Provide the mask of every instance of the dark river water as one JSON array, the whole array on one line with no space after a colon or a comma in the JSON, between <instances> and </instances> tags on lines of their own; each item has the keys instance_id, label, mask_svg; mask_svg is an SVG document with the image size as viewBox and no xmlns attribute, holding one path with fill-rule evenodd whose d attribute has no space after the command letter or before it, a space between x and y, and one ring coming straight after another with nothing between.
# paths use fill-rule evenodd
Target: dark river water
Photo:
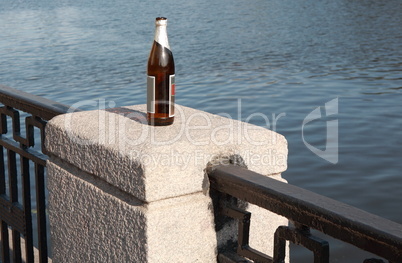
<instances>
[{"instance_id":1,"label":"dark river water","mask_svg":"<svg viewBox=\"0 0 402 263\"><path fill-rule=\"evenodd\" d=\"M346 203L402 224L402 14L402 0L375 0L227 0L107 1L50 0L12 1L0 0L0 83L70 105L87 100L106 101L106 105L119 106L145 103L146 63L153 39L155 16L165 16L169 18L168 33L176 64L177 103L213 113L226 113L233 117L275 130L285 136L289 143L288 170L282 175L291 183ZM339 243L331 242L332 262L362 262L365 254ZM311 254L292 246L292 262L309 262ZM82 109L95 109L87 103L80 103Z\"/></svg>"}]
</instances>

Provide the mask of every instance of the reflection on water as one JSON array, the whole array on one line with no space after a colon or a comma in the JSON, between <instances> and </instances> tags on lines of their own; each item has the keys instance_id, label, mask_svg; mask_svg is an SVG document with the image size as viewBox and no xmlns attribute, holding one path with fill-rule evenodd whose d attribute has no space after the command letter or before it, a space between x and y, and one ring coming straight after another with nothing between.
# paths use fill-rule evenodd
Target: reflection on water
<instances>
[{"instance_id":1,"label":"reflection on water","mask_svg":"<svg viewBox=\"0 0 402 263\"><path fill-rule=\"evenodd\" d=\"M239 101L243 119L254 113L262 113L268 116L287 114L278 120L276 130L285 135L289 142L289 169L283 175L289 182L347 203L398 222L402 223L401 203L402 165L401 141L402 111L399 100L402 90L402 2L398 0L375 1L371 0L358 1L340 0L331 1L259 0L183 1L104 1L50 0L26 1L21 0L10 3L0 2L0 83L71 105L79 101L104 99L118 106L145 103L145 67L153 36L153 19L161 14L169 18L169 35L176 62L178 103L214 113L227 113L237 118ZM325 150L327 122L336 119L339 124L339 162L333 164L317 156L306 147L304 140L318 149ZM301 131L303 121L310 112L339 97L338 114L319 119L306 125L303 138ZM333 262L344 262L342 254L354 255L359 253L339 253L341 246L333 245ZM262 126L268 126L263 118L253 118L249 121ZM91 110L90 103L83 107Z\"/></svg>"}]
</instances>

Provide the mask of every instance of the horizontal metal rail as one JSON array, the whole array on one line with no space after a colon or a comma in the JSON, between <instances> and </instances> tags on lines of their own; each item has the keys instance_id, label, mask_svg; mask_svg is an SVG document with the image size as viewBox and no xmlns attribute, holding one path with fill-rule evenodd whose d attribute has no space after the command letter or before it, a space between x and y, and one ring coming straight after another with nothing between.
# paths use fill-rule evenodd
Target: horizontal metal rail
<instances>
[{"instance_id":1,"label":"horizontal metal rail","mask_svg":"<svg viewBox=\"0 0 402 263\"><path fill-rule=\"evenodd\" d=\"M0 109L0 242L0 262L48 262L48 248L46 214L45 177L45 169L47 157L44 147L45 129L47 121L60 114L67 113L71 107L53 101L5 86L0 85L0 104L4 104ZM24 125L21 124L20 115L22 111L26 116ZM34 234L33 220L36 216L37 226L37 233ZM35 128L39 130L40 140L36 137ZM36 202L32 203L32 195L36 195ZM40 142L39 149L35 149L35 143ZM34 246L34 235L38 240L37 245ZM36 213L32 213L32 208L36 208Z\"/></svg>"},{"instance_id":2,"label":"horizontal metal rail","mask_svg":"<svg viewBox=\"0 0 402 263\"><path fill-rule=\"evenodd\" d=\"M29 113L44 120L49 120L58 115L61 114L67 113L70 108L69 106L38 96L22 91L2 85L0 85L0 103L18 110Z\"/></svg>"},{"instance_id":3,"label":"horizontal metal rail","mask_svg":"<svg viewBox=\"0 0 402 263\"><path fill-rule=\"evenodd\" d=\"M283 241L288 240L303 245L313 251L318 249L316 262L328 262L329 253L326 242L321 240L314 240L309 230L310 227L335 238L351 244L364 250L375 254L386 259L390 262L398 263L402 262L402 225L312 192L262 175L234 165L220 165L208 171L211 188L217 191L259 206L287 218L295 223L297 229L292 229L286 226L278 228L275 237L274 258L265 257L265 261L261 260L256 262L283 262L285 250ZM238 251L241 255L252 258L254 254L247 249L247 244L239 244ZM232 210L238 208L221 208L222 213L228 215L227 209ZM309 239L303 244L303 238ZM248 236L242 239L248 240Z\"/></svg>"}]
</instances>

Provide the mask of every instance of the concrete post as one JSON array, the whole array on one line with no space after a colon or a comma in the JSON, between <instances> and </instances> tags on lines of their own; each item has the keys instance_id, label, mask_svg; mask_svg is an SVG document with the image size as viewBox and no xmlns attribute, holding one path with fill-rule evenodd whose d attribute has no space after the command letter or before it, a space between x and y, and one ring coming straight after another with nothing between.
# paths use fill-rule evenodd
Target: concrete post
<instances>
[{"instance_id":1,"label":"concrete post","mask_svg":"<svg viewBox=\"0 0 402 263\"><path fill-rule=\"evenodd\" d=\"M217 248L236 238L232 225L225 227L216 234L215 230L212 201L208 193L208 183L204 169L212 160L241 157L248 169L280 179L280 173L287 169L287 143L283 136L261 127L177 105L175 123L166 127L154 127L146 124L145 104L130 107L71 113L56 117L46 125L46 146L50 156L48 163L49 213L54 262L216 262ZM272 255L273 233L278 225L287 225L287 220L255 206L248 206L252 214L250 243L255 248Z\"/></svg>"}]
</instances>

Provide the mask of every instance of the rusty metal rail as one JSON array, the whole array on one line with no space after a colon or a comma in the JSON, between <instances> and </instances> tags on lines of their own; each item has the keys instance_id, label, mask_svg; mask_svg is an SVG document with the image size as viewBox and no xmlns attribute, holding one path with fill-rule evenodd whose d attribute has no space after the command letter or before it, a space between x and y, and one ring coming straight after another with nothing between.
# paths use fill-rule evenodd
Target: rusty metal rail
<instances>
[{"instance_id":1,"label":"rusty metal rail","mask_svg":"<svg viewBox=\"0 0 402 263\"><path fill-rule=\"evenodd\" d=\"M314 236L309 232L311 228L348 243L386 259L391 263L402 263L402 225L323 196L295 186L290 185L234 165L220 165L208 171L211 188L220 193L254 204L285 217L294 223L295 227L281 226L275 232L273 258L252 249L248 246L250 219L251 214L236 207L221 203L219 209L221 216L228 216L239 220L239 229L236 255L221 254L219 257L221 262L246 262L246 257L257 262L284 262L285 256L285 242L289 241L301 245L314 252L314 262L329 262L329 243ZM384 262L380 259L368 259L364 262Z\"/></svg>"},{"instance_id":2,"label":"rusty metal rail","mask_svg":"<svg viewBox=\"0 0 402 263\"><path fill-rule=\"evenodd\" d=\"M48 262L48 249L46 213L45 176L46 157L43 144L45 133L45 126L48 120L60 114L66 113L70 107L59 103L15 89L0 85L0 103L4 106L0 107L0 242L0 262ZM34 235L33 220L37 222L37 233ZM24 125L21 124L21 115L25 115ZM35 133L35 128L40 131ZM33 243L36 236L37 242ZM35 142L39 147L35 148ZM32 196L35 196L34 203Z\"/></svg>"}]
</instances>

